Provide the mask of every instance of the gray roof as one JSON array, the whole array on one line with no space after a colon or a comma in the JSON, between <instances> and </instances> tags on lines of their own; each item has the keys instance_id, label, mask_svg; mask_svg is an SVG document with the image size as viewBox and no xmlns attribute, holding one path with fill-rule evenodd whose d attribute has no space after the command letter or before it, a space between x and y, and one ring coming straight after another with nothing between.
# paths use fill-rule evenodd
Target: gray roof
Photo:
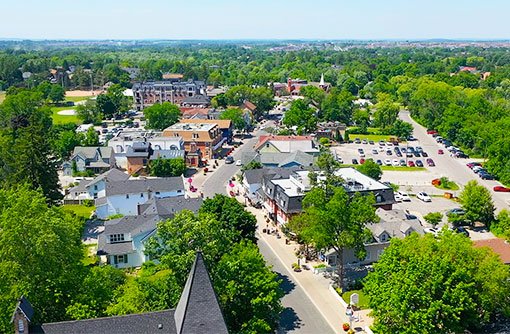
<instances>
[{"instance_id":1,"label":"gray roof","mask_svg":"<svg viewBox=\"0 0 510 334\"><path fill-rule=\"evenodd\" d=\"M196 104L209 104L210 102L209 98L206 96L198 94L195 95L190 97L185 98L183 101L183 103Z\"/></svg>"},{"instance_id":2,"label":"gray roof","mask_svg":"<svg viewBox=\"0 0 510 334\"><path fill-rule=\"evenodd\" d=\"M143 157L147 158L149 155L149 147L147 144L146 148L137 148L136 151L133 147L129 146L126 153L126 157ZM136 142L132 145L135 146L135 144L141 143L143 142Z\"/></svg>"},{"instance_id":3,"label":"gray roof","mask_svg":"<svg viewBox=\"0 0 510 334\"><path fill-rule=\"evenodd\" d=\"M303 152L298 150L290 153L268 152L263 152L259 153L255 152L243 152L241 159L243 165L245 165L252 161L256 161L266 166L274 166L283 167L290 164L294 162L297 164L304 166L310 166L314 164L315 159L313 155Z\"/></svg>"},{"instance_id":4,"label":"gray roof","mask_svg":"<svg viewBox=\"0 0 510 334\"><path fill-rule=\"evenodd\" d=\"M90 181L86 180L81 181L78 185L74 187L69 189L69 192L84 192L88 186L94 185L96 183L104 179L109 182L122 181L129 179L129 175L117 169L113 168L99 175Z\"/></svg>"},{"instance_id":5,"label":"gray roof","mask_svg":"<svg viewBox=\"0 0 510 334\"><path fill-rule=\"evenodd\" d=\"M101 159L108 159L112 157L114 152L113 153L113 148L109 147L88 147L78 146L74 148L72 157L79 155L87 159L93 159L96 155L96 153L99 153Z\"/></svg>"},{"instance_id":6,"label":"gray roof","mask_svg":"<svg viewBox=\"0 0 510 334\"><path fill-rule=\"evenodd\" d=\"M139 179L113 182L106 182L106 196L148 192L148 191L157 192L184 190L184 183L182 177L167 177L163 178Z\"/></svg>"},{"instance_id":7,"label":"gray roof","mask_svg":"<svg viewBox=\"0 0 510 334\"><path fill-rule=\"evenodd\" d=\"M175 322L178 334L190 333L197 334L221 334L225 333L228 334L228 330L214 290L207 268L206 268L202 254L198 252L184 288L174 314Z\"/></svg>"},{"instance_id":8,"label":"gray roof","mask_svg":"<svg viewBox=\"0 0 510 334\"><path fill-rule=\"evenodd\" d=\"M423 227L418 219L408 219L404 211L395 209L391 210L386 210L379 208L376 212L381 219L379 223L375 223L367 224L367 228L372 232L375 242L384 242L379 240L382 233L386 232L390 238L403 238L406 236L406 232L415 232L420 234L424 234Z\"/></svg>"},{"instance_id":9,"label":"gray roof","mask_svg":"<svg viewBox=\"0 0 510 334\"><path fill-rule=\"evenodd\" d=\"M174 310L166 310L162 311L111 317L72 321L59 322L43 324L41 327L43 334L57 334L68 333L79 334L83 333L106 334L173 334L177 333L174 318Z\"/></svg>"},{"instance_id":10,"label":"gray roof","mask_svg":"<svg viewBox=\"0 0 510 334\"><path fill-rule=\"evenodd\" d=\"M183 210L189 210L195 213L197 213L201 206L203 202L202 198L169 197L170 198L154 198L150 200L145 203L138 206L139 213L147 215L155 214L166 217L169 216L173 216L174 214Z\"/></svg>"},{"instance_id":11,"label":"gray roof","mask_svg":"<svg viewBox=\"0 0 510 334\"><path fill-rule=\"evenodd\" d=\"M249 170L245 170L243 176L247 183L249 184L253 184L262 183L262 179L263 175L267 172L267 170L261 169L253 169Z\"/></svg>"},{"instance_id":12,"label":"gray roof","mask_svg":"<svg viewBox=\"0 0 510 334\"><path fill-rule=\"evenodd\" d=\"M153 154L151 155L150 160L155 160L159 158L165 159L184 158L185 154L185 150L154 150Z\"/></svg>"}]
</instances>

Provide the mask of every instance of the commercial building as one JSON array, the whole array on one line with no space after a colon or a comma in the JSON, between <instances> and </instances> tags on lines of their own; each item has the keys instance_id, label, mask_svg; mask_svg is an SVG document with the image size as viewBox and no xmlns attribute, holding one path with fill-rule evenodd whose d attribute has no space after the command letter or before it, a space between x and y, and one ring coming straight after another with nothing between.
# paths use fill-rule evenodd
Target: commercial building
<instances>
[{"instance_id":1,"label":"commercial building","mask_svg":"<svg viewBox=\"0 0 510 334\"><path fill-rule=\"evenodd\" d=\"M157 81L151 81L139 83L135 83L132 88L135 105L138 111L142 110L147 107L159 103L168 102L180 105L184 103L184 101L188 99L189 104L193 105L199 100L201 105L205 100L201 98L201 96L206 97L206 85L204 81L195 81L191 80L187 81L181 81L178 79L173 80Z\"/></svg>"}]
</instances>

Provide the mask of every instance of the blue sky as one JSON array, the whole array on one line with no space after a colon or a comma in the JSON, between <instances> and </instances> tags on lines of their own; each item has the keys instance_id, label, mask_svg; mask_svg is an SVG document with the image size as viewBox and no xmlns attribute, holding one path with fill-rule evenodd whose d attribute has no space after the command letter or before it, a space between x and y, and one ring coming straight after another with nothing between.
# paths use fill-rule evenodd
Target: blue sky
<instances>
[{"instance_id":1,"label":"blue sky","mask_svg":"<svg viewBox=\"0 0 510 334\"><path fill-rule=\"evenodd\" d=\"M510 11L510 1L506 0L303 0L237 0L41 0L0 0L1 17L0 24L0 38L65 39L283 39L417 39L442 38L509 39L510 35L510 25L508 15Z\"/></svg>"}]
</instances>

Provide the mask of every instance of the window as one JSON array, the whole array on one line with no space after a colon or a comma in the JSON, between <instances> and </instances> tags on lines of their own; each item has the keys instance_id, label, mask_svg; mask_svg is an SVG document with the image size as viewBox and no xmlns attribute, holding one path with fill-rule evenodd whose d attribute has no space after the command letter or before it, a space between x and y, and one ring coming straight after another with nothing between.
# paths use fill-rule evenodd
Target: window
<instances>
[{"instance_id":1,"label":"window","mask_svg":"<svg viewBox=\"0 0 510 334\"><path fill-rule=\"evenodd\" d=\"M156 192L156 195L160 195L160 192Z\"/></svg>"},{"instance_id":2,"label":"window","mask_svg":"<svg viewBox=\"0 0 510 334\"><path fill-rule=\"evenodd\" d=\"M125 241L125 239L124 234L111 234L110 236L109 234L110 243L116 243Z\"/></svg>"},{"instance_id":3,"label":"window","mask_svg":"<svg viewBox=\"0 0 510 334\"><path fill-rule=\"evenodd\" d=\"M98 190L98 189L97 185L94 185L94 190Z\"/></svg>"},{"instance_id":4,"label":"window","mask_svg":"<svg viewBox=\"0 0 510 334\"><path fill-rule=\"evenodd\" d=\"M386 233L384 233L380 235L380 241L382 242L386 242L388 238L388 237Z\"/></svg>"},{"instance_id":5,"label":"window","mask_svg":"<svg viewBox=\"0 0 510 334\"><path fill-rule=\"evenodd\" d=\"M199 135L197 133L193 133L192 136L193 139L198 139L199 137Z\"/></svg>"},{"instance_id":6,"label":"window","mask_svg":"<svg viewBox=\"0 0 510 334\"><path fill-rule=\"evenodd\" d=\"M126 199L129 199L129 194L126 194Z\"/></svg>"},{"instance_id":7,"label":"window","mask_svg":"<svg viewBox=\"0 0 510 334\"><path fill-rule=\"evenodd\" d=\"M365 260L370 260L371 258L371 253L372 252L368 251L367 250Z\"/></svg>"},{"instance_id":8,"label":"window","mask_svg":"<svg viewBox=\"0 0 510 334\"><path fill-rule=\"evenodd\" d=\"M122 254L124 255L114 255L114 264L123 263L127 263L128 261L128 255L126 254Z\"/></svg>"},{"instance_id":9,"label":"window","mask_svg":"<svg viewBox=\"0 0 510 334\"><path fill-rule=\"evenodd\" d=\"M23 334L24 332L24 323L22 319L19 319L18 322L18 333Z\"/></svg>"},{"instance_id":10,"label":"window","mask_svg":"<svg viewBox=\"0 0 510 334\"><path fill-rule=\"evenodd\" d=\"M144 194L142 192L140 195L140 198L144 198Z\"/></svg>"}]
</instances>

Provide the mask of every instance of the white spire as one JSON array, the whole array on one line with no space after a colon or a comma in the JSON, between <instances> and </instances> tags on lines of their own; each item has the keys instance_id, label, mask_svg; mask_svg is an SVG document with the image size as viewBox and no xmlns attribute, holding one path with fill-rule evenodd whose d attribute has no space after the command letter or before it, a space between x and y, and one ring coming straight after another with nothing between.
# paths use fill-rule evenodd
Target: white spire
<instances>
[{"instance_id":1,"label":"white spire","mask_svg":"<svg viewBox=\"0 0 510 334\"><path fill-rule=\"evenodd\" d=\"M322 72L320 81L319 85L321 86L325 86L324 75Z\"/></svg>"}]
</instances>

